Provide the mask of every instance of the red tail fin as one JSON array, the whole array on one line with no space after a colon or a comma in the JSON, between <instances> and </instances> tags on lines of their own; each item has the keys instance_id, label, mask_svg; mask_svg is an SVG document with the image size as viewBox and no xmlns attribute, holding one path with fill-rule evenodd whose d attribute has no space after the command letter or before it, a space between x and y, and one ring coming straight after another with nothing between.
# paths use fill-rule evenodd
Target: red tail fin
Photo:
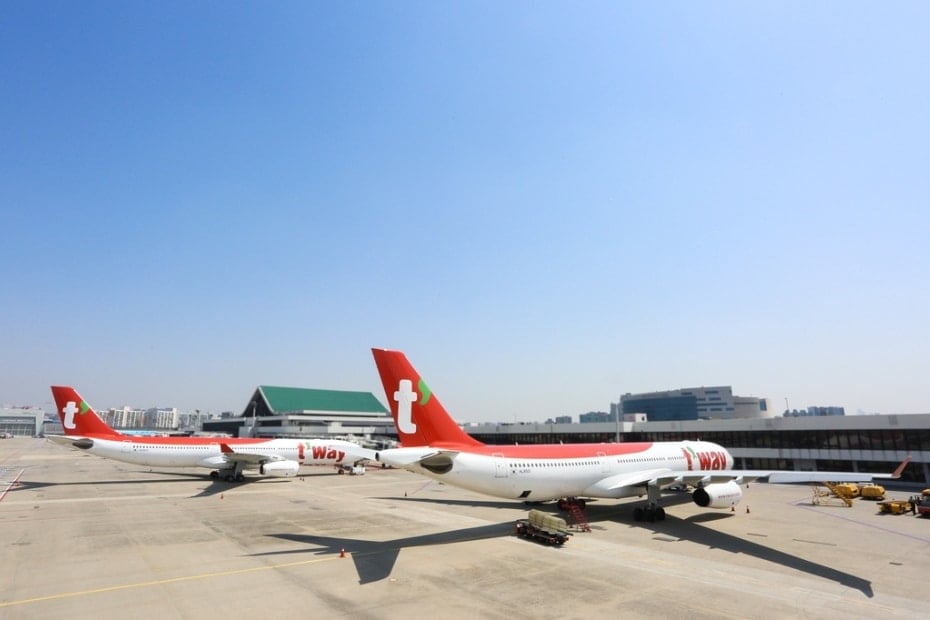
<instances>
[{"instance_id":1,"label":"red tail fin","mask_svg":"<svg viewBox=\"0 0 930 620\"><path fill-rule=\"evenodd\" d=\"M66 435L120 435L114 430L108 426L71 386L52 386L51 388L56 405L58 414Z\"/></svg>"},{"instance_id":2,"label":"red tail fin","mask_svg":"<svg viewBox=\"0 0 930 620\"><path fill-rule=\"evenodd\" d=\"M397 430L401 445L405 447L420 446L470 446L483 445L463 431L451 417L413 367L402 352L379 349L371 349L374 357Z\"/></svg>"}]
</instances>

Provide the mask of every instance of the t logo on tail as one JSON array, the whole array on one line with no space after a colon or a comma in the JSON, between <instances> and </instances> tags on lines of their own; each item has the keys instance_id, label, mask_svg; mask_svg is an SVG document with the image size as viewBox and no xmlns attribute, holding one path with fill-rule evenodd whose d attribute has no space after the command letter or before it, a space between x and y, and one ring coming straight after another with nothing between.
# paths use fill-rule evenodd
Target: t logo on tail
<instances>
[{"instance_id":1,"label":"t logo on tail","mask_svg":"<svg viewBox=\"0 0 930 620\"><path fill-rule=\"evenodd\" d=\"M398 389L394 394L394 399L398 402L397 421L398 428L402 433L409 434L415 434L418 429L412 418L412 403L417 399L417 394L412 388L412 381L408 379L400 379Z\"/></svg>"},{"instance_id":2,"label":"t logo on tail","mask_svg":"<svg viewBox=\"0 0 930 620\"><path fill-rule=\"evenodd\" d=\"M63 428L74 430L76 427L74 419L75 414L79 411L78 407L74 401L68 401L62 412L64 413Z\"/></svg>"}]
</instances>

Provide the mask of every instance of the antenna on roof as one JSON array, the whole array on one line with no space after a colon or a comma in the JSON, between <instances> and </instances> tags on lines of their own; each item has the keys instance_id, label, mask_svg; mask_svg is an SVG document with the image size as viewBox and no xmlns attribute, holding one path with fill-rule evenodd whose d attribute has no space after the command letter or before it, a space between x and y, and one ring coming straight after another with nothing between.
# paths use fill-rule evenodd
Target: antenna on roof
<instances>
[{"instance_id":1,"label":"antenna on roof","mask_svg":"<svg viewBox=\"0 0 930 620\"><path fill-rule=\"evenodd\" d=\"M249 430L249 437L255 437L256 421L256 414L257 404L255 400L251 401L252 409L252 422L251 426Z\"/></svg>"}]
</instances>

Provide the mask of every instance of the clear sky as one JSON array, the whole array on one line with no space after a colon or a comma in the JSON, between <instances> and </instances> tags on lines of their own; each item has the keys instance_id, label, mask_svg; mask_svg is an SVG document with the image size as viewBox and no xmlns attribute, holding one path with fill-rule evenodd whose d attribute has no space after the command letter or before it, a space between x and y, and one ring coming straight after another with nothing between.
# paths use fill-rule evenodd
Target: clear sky
<instances>
[{"instance_id":1,"label":"clear sky","mask_svg":"<svg viewBox=\"0 0 930 620\"><path fill-rule=\"evenodd\" d=\"M930 412L930 4L853 2L552 3L534 2L5 2L0 10L0 403L51 407L49 384L72 384L96 407L122 406L241 411L259 384L371 391L384 402L370 347L402 348L459 421L532 421L608 408L623 393L725 384L738 395L768 397L774 409L840 404L849 412Z\"/></svg>"}]
</instances>

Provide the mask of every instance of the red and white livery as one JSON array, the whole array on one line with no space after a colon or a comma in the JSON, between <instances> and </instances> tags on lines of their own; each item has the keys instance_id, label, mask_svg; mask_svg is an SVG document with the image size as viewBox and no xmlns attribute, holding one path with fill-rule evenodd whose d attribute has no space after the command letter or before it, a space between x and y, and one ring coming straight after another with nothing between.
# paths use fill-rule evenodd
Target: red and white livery
<instances>
[{"instance_id":1,"label":"red and white livery","mask_svg":"<svg viewBox=\"0 0 930 620\"><path fill-rule=\"evenodd\" d=\"M605 498L648 497L647 505L634 510L634 519L661 520L666 515L659 503L663 490L674 485L689 485L695 488L691 497L698 506L721 509L734 507L742 497L741 484L764 478L771 482L858 481L899 476L906 462L892 475L875 475L866 473L735 470L733 457L725 448L715 443L703 441L519 445L486 445L466 434L451 417L401 351L371 349L400 438L400 447L378 451L376 458L381 462L412 471L449 484L492 496L529 501L556 500L581 503L583 498Z\"/></svg>"},{"instance_id":2,"label":"red and white livery","mask_svg":"<svg viewBox=\"0 0 930 620\"><path fill-rule=\"evenodd\" d=\"M71 386L52 386L51 388L65 436L47 436L56 443L74 447L95 455L124 462L151 467L199 467L211 469L210 477L236 481L244 480L243 470L256 470L261 476L278 477L295 476L303 465L333 465L348 464L374 458L374 451L363 448L351 442L342 440L181 437L147 437L133 436L119 433L106 424Z\"/></svg>"}]
</instances>

